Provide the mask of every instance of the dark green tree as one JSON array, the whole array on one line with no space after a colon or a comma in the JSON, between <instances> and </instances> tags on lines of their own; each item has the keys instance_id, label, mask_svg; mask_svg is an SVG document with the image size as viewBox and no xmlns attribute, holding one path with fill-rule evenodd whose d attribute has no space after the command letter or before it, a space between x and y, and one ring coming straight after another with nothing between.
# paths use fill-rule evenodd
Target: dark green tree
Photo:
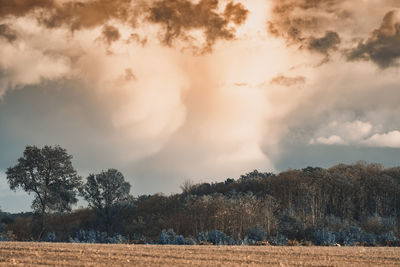
<instances>
[{"instance_id":1,"label":"dark green tree","mask_svg":"<svg viewBox=\"0 0 400 267\"><path fill-rule=\"evenodd\" d=\"M130 199L130 191L131 185L124 178L122 173L115 169L108 169L107 171L103 171L98 174L91 174L87 177L87 181L81 189L81 194L88 203L91 208L93 208L104 221L105 226L108 233L112 233L112 227L114 223L113 219L117 218L116 214L119 210L118 205Z\"/></svg>"},{"instance_id":2,"label":"dark green tree","mask_svg":"<svg viewBox=\"0 0 400 267\"><path fill-rule=\"evenodd\" d=\"M41 220L39 237L40 239L45 229L45 223L46 215L51 212L60 212L71 211L71 205L77 203L77 197L78 189L81 185L81 178L73 167L71 162L72 156L67 153L67 151L59 146L47 146L40 148L33 146L27 146L22 157L18 159L18 163L14 166L7 169L6 173L8 182L11 189L15 191L20 188L30 194L34 194L34 199L32 204L32 208Z\"/></svg>"}]
</instances>

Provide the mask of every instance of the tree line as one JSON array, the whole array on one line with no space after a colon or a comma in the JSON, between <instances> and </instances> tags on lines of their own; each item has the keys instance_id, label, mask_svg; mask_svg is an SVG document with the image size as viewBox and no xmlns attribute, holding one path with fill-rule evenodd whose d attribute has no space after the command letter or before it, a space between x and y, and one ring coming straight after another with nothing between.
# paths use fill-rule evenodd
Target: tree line
<instances>
[{"instance_id":1,"label":"tree line","mask_svg":"<svg viewBox=\"0 0 400 267\"><path fill-rule=\"evenodd\" d=\"M386 168L379 164L356 163L350 165L340 164L327 169L310 167L282 172L278 174L255 171L243 175L238 179L227 178L224 182L200 183L185 182L181 187L182 193L169 195L157 194L134 197L129 194L131 186L117 169L109 169L98 174L90 174L85 181L78 175L71 163L72 156L59 146L39 148L29 145L16 165L7 169L7 179L11 189L21 188L35 196L32 205L33 213L15 215L3 213L0 226L1 238L5 240L29 240L75 242L96 242L105 243L128 242L169 244L220 244L233 245L246 244L250 245L270 243L276 245L295 244L314 245L399 245L400 221L400 167ZM79 195L89 203L87 208L72 210Z\"/></svg>"}]
</instances>

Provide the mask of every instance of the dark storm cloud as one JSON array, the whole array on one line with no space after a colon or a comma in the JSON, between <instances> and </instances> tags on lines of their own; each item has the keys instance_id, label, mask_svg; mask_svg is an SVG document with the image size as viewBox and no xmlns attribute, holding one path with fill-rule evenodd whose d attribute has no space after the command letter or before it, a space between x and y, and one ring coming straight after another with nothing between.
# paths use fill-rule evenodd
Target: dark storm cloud
<instances>
[{"instance_id":1,"label":"dark storm cloud","mask_svg":"<svg viewBox=\"0 0 400 267\"><path fill-rule=\"evenodd\" d=\"M340 7L344 0L276 0L273 5L272 16L268 23L268 29L269 33L276 37L283 38L288 45L297 45L302 49L306 49L324 54L328 56L330 52L337 50L340 40L339 34L335 31L333 31L334 25L331 25L332 21L347 18L351 16L350 12Z\"/></svg>"},{"instance_id":2,"label":"dark storm cloud","mask_svg":"<svg viewBox=\"0 0 400 267\"><path fill-rule=\"evenodd\" d=\"M219 39L229 40L235 38L235 29L231 23L239 25L245 22L249 11L240 3L228 2L223 12L218 12L219 0L202 0L196 4L189 0L163 0L159 1L123 0L97 0L84 2L72 1L62 3L52 0L10 0L0 2L0 16L12 16L19 17L36 10L34 15L39 22L49 28L67 27L73 31L105 25L111 20L116 20L129 25L134 29L137 25L137 19L142 16L147 17L147 21L142 23L155 23L163 26L162 40L165 45L171 46L175 39L188 40L187 31L194 29L202 30L206 39L205 49L209 50L214 43ZM109 26L104 26L103 34L109 43L119 39L119 32Z\"/></svg>"},{"instance_id":3,"label":"dark storm cloud","mask_svg":"<svg viewBox=\"0 0 400 267\"><path fill-rule=\"evenodd\" d=\"M268 29L270 33L276 36L285 38L288 43L295 43L303 41L307 36L310 30L316 30L325 24L328 19L326 16L321 16L322 13L327 14L334 14L334 16L349 16L344 10L339 10L339 4L344 1L340 0L274 0L272 12L272 17L268 23L269 27Z\"/></svg>"},{"instance_id":4,"label":"dark storm cloud","mask_svg":"<svg viewBox=\"0 0 400 267\"><path fill-rule=\"evenodd\" d=\"M199 3L195 4L188 0L163 0L155 3L150 9L150 21L156 23L162 24L164 28L163 41L166 45L171 45L175 39L185 39L186 35L186 31L194 29L203 29L207 43L207 48L213 45L217 39L225 39L229 40L234 38L234 29L228 27L228 23L232 22L238 25L243 23L246 20L248 12L243 5L239 3L235 4L231 2L227 4L223 13L218 13L217 9L219 2L218 0L201 0Z\"/></svg>"},{"instance_id":5,"label":"dark storm cloud","mask_svg":"<svg viewBox=\"0 0 400 267\"><path fill-rule=\"evenodd\" d=\"M290 77L289 77L282 75L278 75L270 81L271 84L275 84L289 87L290 86L296 85L303 84L306 82L306 78L302 76Z\"/></svg>"},{"instance_id":6,"label":"dark storm cloud","mask_svg":"<svg viewBox=\"0 0 400 267\"><path fill-rule=\"evenodd\" d=\"M113 26L107 25L106 24L103 28L102 33L104 38L108 44L110 44L115 41L119 40L121 36L117 28Z\"/></svg>"},{"instance_id":7,"label":"dark storm cloud","mask_svg":"<svg viewBox=\"0 0 400 267\"><path fill-rule=\"evenodd\" d=\"M17 38L17 34L9 25L5 24L0 24L0 38L4 38L10 42L12 42L16 40Z\"/></svg>"},{"instance_id":8,"label":"dark storm cloud","mask_svg":"<svg viewBox=\"0 0 400 267\"><path fill-rule=\"evenodd\" d=\"M234 4L235 3L231 2L225 7L224 15L226 20L232 20L234 23L239 25L245 22L246 18L247 20L248 11L242 4L238 3Z\"/></svg>"},{"instance_id":9,"label":"dark storm cloud","mask_svg":"<svg viewBox=\"0 0 400 267\"><path fill-rule=\"evenodd\" d=\"M9 0L0 2L0 16L13 16L18 17L23 16L32 11L39 11L35 15L41 23L50 28L65 26L69 27L72 30L78 30L82 28L89 28L104 24L110 19L117 19L123 21L128 21L135 16L134 12L130 13L131 0L97 0L85 2L71 1L60 4L53 0Z\"/></svg>"},{"instance_id":10,"label":"dark storm cloud","mask_svg":"<svg viewBox=\"0 0 400 267\"><path fill-rule=\"evenodd\" d=\"M106 1L102 0L96 0L98 1L80 2L69 2L55 6L52 11L40 20L48 27L58 27L66 25L72 29L70 30L78 30L82 28L89 28L104 24L111 19L116 19L125 22L131 22L134 26L135 18L135 12L130 13L131 0Z\"/></svg>"},{"instance_id":11,"label":"dark storm cloud","mask_svg":"<svg viewBox=\"0 0 400 267\"><path fill-rule=\"evenodd\" d=\"M55 4L53 0L5 0L0 2L0 17L9 16L16 16L16 17L25 15L27 13L36 9L47 9L52 8L56 5Z\"/></svg>"},{"instance_id":12,"label":"dark storm cloud","mask_svg":"<svg viewBox=\"0 0 400 267\"><path fill-rule=\"evenodd\" d=\"M371 36L368 40L360 42L357 47L349 52L347 56L349 60L353 61L358 60L370 60L382 68L386 68L397 65L397 61L400 57L400 11L389 11L384 17L380 27L372 32Z\"/></svg>"},{"instance_id":13,"label":"dark storm cloud","mask_svg":"<svg viewBox=\"0 0 400 267\"><path fill-rule=\"evenodd\" d=\"M332 31L328 31L324 36L320 38L310 37L308 47L309 50L318 52L323 54L327 54L331 51L334 51L338 49L338 45L339 45L341 41L339 36L338 33Z\"/></svg>"}]
</instances>

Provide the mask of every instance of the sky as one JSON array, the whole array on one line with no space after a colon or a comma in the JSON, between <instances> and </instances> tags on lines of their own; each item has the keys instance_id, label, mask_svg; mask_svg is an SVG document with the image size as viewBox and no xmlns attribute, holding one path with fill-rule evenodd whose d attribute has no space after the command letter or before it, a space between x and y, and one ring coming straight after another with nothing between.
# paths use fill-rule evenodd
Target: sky
<instances>
[{"instance_id":1,"label":"sky","mask_svg":"<svg viewBox=\"0 0 400 267\"><path fill-rule=\"evenodd\" d=\"M100 0L7 0L0 3L0 209L11 212L29 211L32 197L20 191L9 191L5 173L8 167L15 165L26 145L60 145L73 155L73 165L83 177L110 168L118 168L131 184L133 195L180 192L179 186L185 181L202 182L222 181L255 170L274 172L310 166L328 167L341 163L353 163L361 160L381 163L387 167L400 165L400 75L400 2L395 0Z\"/></svg>"}]
</instances>

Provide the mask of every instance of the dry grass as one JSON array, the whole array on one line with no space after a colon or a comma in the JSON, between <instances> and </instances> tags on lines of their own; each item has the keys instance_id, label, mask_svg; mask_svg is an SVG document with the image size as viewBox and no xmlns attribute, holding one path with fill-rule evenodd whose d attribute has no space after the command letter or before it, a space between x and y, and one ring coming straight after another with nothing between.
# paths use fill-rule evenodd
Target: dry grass
<instances>
[{"instance_id":1,"label":"dry grass","mask_svg":"<svg viewBox=\"0 0 400 267\"><path fill-rule=\"evenodd\" d=\"M400 248L365 247L283 247L261 246L256 247L240 246L231 247L223 246L168 246L146 245L107 245L48 243L40 243L0 242L0 266L30 266L34 265L51 266L128 266L132 265L139 266L202 266L206 265L219 266L235 266L239 265L254 266L260 265L285 266L377 266L375 265L400 266Z\"/></svg>"}]
</instances>

